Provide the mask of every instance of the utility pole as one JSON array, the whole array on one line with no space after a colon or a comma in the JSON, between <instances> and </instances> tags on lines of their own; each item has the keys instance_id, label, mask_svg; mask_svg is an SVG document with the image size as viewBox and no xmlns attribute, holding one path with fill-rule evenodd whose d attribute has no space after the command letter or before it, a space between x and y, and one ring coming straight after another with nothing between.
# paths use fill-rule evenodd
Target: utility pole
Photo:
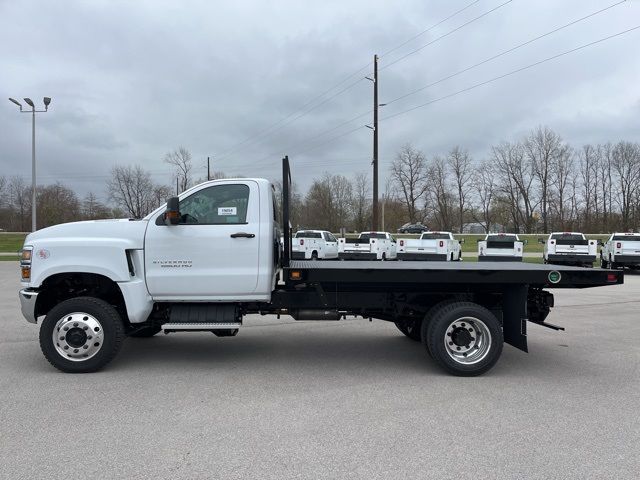
<instances>
[{"instance_id":1,"label":"utility pole","mask_svg":"<svg viewBox=\"0 0 640 480\"><path fill-rule=\"evenodd\" d=\"M378 101L378 56L374 54L374 72L373 77L374 99L373 137L373 203L372 226L372 230L378 230L378 110L379 106Z\"/></svg>"},{"instance_id":2,"label":"utility pole","mask_svg":"<svg viewBox=\"0 0 640 480\"><path fill-rule=\"evenodd\" d=\"M208 181L211 180L210 175L210 157L207 157L207 179Z\"/></svg>"},{"instance_id":3,"label":"utility pole","mask_svg":"<svg viewBox=\"0 0 640 480\"><path fill-rule=\"evenodd\" d=\"M179 178L180 177L176 176L176 196L180 195L179 194Z\"/></svg>"},{"instance_id":4,"label":"utility pole","mask_svg":"<svg viewBox=\"0 0 640 480\"><path fill-rule=\"evenodd\" d=\"M24 101L31 107L31 111L25 110L24 111L21 103L10 97L9 100L20 108L20 112L25 113L32 113L32 206L31 204L32 212L32 232L35 232L37 228L36 215L36 195L37 191L36 178L36 163L35 140L35 125L36 113L45 113L48 111L48 107L51 101L51 97L44 97L43 102L45 106L45 110L36 110L33 101L29 98L24 98Z\"/></svg>"}]
</instances>

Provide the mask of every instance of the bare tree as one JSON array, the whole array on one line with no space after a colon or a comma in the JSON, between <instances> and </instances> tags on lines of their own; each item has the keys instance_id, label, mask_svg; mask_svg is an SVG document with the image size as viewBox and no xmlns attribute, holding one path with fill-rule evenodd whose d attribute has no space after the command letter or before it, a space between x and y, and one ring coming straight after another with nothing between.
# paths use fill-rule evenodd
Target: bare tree
<instances>
[{"instance_id":1,"label":"bare tree","mask_svg":"<svg viewBox=\"0 0 640 480\"><path fill-rule=\"evenodd\" d=\"M111 177L107 182L107 187L110 199L119 207L123 208L128 215L133 218L141 218L148 213L154 202L153 194L154 186L149 172L145 171L141 166L115 166L111 171Z\"/></svg>"},{"instance_id":2,"label":"bare tree","mask_svg":"<svg viewBox=\"0 0 640 480\"><path fill-rule=\"evenodd\" d=\"M484 224L485 233L490 233L493 222L492 208L497 187L496 182L496 174L493 161L484 161L475 169L475 173L473 181L473 185L478 200L478 204L481 215L480 222Z\"/></svg>"},{"instance_id":3,"label":"bare tree","mask_svg":"<svg viewBox=\"0 0 640 480\"><path fill-rule=\"evenodd\" d=\"M427 182L428 172L426 159L423 153L413 148L409 143L402 147L400 151L396 156L391 166L391 176L400 192L400 197L405 205L407 210L408 217L410 222L415 222L423 218L418 218L420 213L420 203L424 201L424 197L427 187Z\"/></svg>"},{"instance_id":4,"label":"bare tree","mask_svg":"<svg viewBox=\"0 0 640 480\"><path fill-rule=\"evenodd\" d=\"M568 145L562 145L557 152L551 170L553 180L550 184L554 187L555 199L554 204L559 224L561 230L567 230L567 215L568 201L570 204L569 192L575 176L573 157L573 153Z\"/></svg>"},{"instance_id":5,"label":"bare tree","mask_svg":"<svg viewBox=\"0 0 640 480\"><path fill-rule=\"evenodd\" d=\"M108 218L111 216L111 212L109 210L98 198L93 192L89 192L84 198L81 205L81 214L84 219L91 220L97 219Z\"/></svg>"},{"instance_id":6,"label":"bare tree","mask_svg":"<svg viewBox=\"0 0 640 480\"><path fill-rule=\"evenodd\" d=\"M449 153L447 160L453 174L455 187L457 191L459 232L462 233L465 220L465 214L467 207L467 202L472 186L472 176L474 171L472 165L472 161L468 151L456 145Z\"/></svg>"},{"instance_id":7,"label":"bare tree","mask_svg":"<svg viewBox=\"0 0 640 480\"><path fill-rule=\"evenodd\" d=\"M39 187L37 191L37 218L39 227L45 227L57 224L69 222L76 220L80 217L80 203L74 191L60 183L54 183L56 184Z\"/></svg>"},{"instance_id":8,"label":"bare tree","mask_svg":"<svg viewBox=\"0 0 640 480\"><path fill-rule=\"evenodd\" d=\"M360 173L355 176L353 184L353 206L352 206L354 221L354 228L359 231L365 230L369 227L371 220L371 209L370 192L368 175L365 173Z\"/></svg>"},{"instance_id":9,"label":"bare tree","mask_svg":"<svg viewBox=\"0 0 640 480\"><path fill-rule=\"evenodd\" d=\"M455 210L455 197L450 193L452 190L448 173L446 161L440 157L434 157L429 168L428 182L429 202L430 208L436 225L439 229L446 230L451 230L454 222Z\"/></svg>"},{"instance_id":10,"label":"bare tree","mask_svg":"<svg viewBox=\"0 0 640 480\"><path fill-rule=\"evenodd\" d=\"M540 126L525 139L524 144L524 149L528 160L533 169L539 190L539 200L543 225L543 229L546 234L549 230L549 208L551 176L553 169L553 163L557 161L558 157L565 146L560 136L547 127Z\"/></svg>"},{"instance_id":11,"label":"bare tree","mask_svg":"<svg viewBox=\"0 0 640 480\"><path fill-rule=\"evenodd\" d=\"M192 184L192 156L188 149L181 146L177 149L166 154L164 162L174 167L175 175L178 179L181 191L187 190Z\"/></svg>"},{"instance_id":12,"label":"bare tree","mask_svg":"<svg viewBox=\"0 0 640 480\"><path fill-rule=\"evenodd\" d=\"M618 180L618 203L621 209L621 224L623 229L627 230L631 227L630 222L634 202L639 185L640 177L640 150L638 145L628 142L621 141L615 145L612 151L612 165Z\"/></svg>"}]
</instances>

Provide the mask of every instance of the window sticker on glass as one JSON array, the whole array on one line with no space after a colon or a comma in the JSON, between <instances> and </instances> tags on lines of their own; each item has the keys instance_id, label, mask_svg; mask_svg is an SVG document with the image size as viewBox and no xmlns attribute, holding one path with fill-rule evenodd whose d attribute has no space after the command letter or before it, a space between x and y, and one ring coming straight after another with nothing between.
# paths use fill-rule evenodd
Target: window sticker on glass
<instances>
[{"instance_id":1,"label":"window sticker on glass","mask_svg":"<svg viewBox=\"0 0 640 480\"><path fill-rule=\"evenodd\" d=\"M218 214L219 216L230 215L237 215L237 208L235 207L219 207L218 210Z\"/></svg>"}]
</instances>

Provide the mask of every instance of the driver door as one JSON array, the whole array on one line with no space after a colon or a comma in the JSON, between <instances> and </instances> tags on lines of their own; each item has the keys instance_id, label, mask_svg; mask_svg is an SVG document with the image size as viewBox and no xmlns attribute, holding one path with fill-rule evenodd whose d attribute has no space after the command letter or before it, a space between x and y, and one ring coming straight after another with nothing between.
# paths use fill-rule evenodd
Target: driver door
<instances>
[{"instance_id":1,"label":"driver door","mask_svg":"<svg viewBox=\"0 0 640 480\"><path fill-rule=\"evenodd\" d=\"M145 265L147 285L150 294L154 299L171 300L230 300L250 297L257 287L259 265L258 260L259 234L259 188L256 182L248 180L241 182L236 181L205 186L180 200L181 223L174 225L165 225L162 213L149 221L145 241Z\"/></svg>"}]
</instances>

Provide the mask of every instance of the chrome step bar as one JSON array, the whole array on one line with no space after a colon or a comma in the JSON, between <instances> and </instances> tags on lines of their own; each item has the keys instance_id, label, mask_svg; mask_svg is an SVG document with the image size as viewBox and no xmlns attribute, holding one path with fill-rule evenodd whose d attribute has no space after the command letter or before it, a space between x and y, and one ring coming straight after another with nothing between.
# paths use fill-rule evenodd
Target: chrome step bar
<instances>
[{"instance_id":1,"label":"chrome step bar","mask_svg":"<svg viewBox=\"0 0 640 480\"><path fill-rule=\"evenodd\" d=\"M193 330L201 330L205 331L216 330L221 330L236 329L244 326L240 323L199 323L166 323L161 326L162 330L166 331Z\"/></svg>"}]
</instances>

